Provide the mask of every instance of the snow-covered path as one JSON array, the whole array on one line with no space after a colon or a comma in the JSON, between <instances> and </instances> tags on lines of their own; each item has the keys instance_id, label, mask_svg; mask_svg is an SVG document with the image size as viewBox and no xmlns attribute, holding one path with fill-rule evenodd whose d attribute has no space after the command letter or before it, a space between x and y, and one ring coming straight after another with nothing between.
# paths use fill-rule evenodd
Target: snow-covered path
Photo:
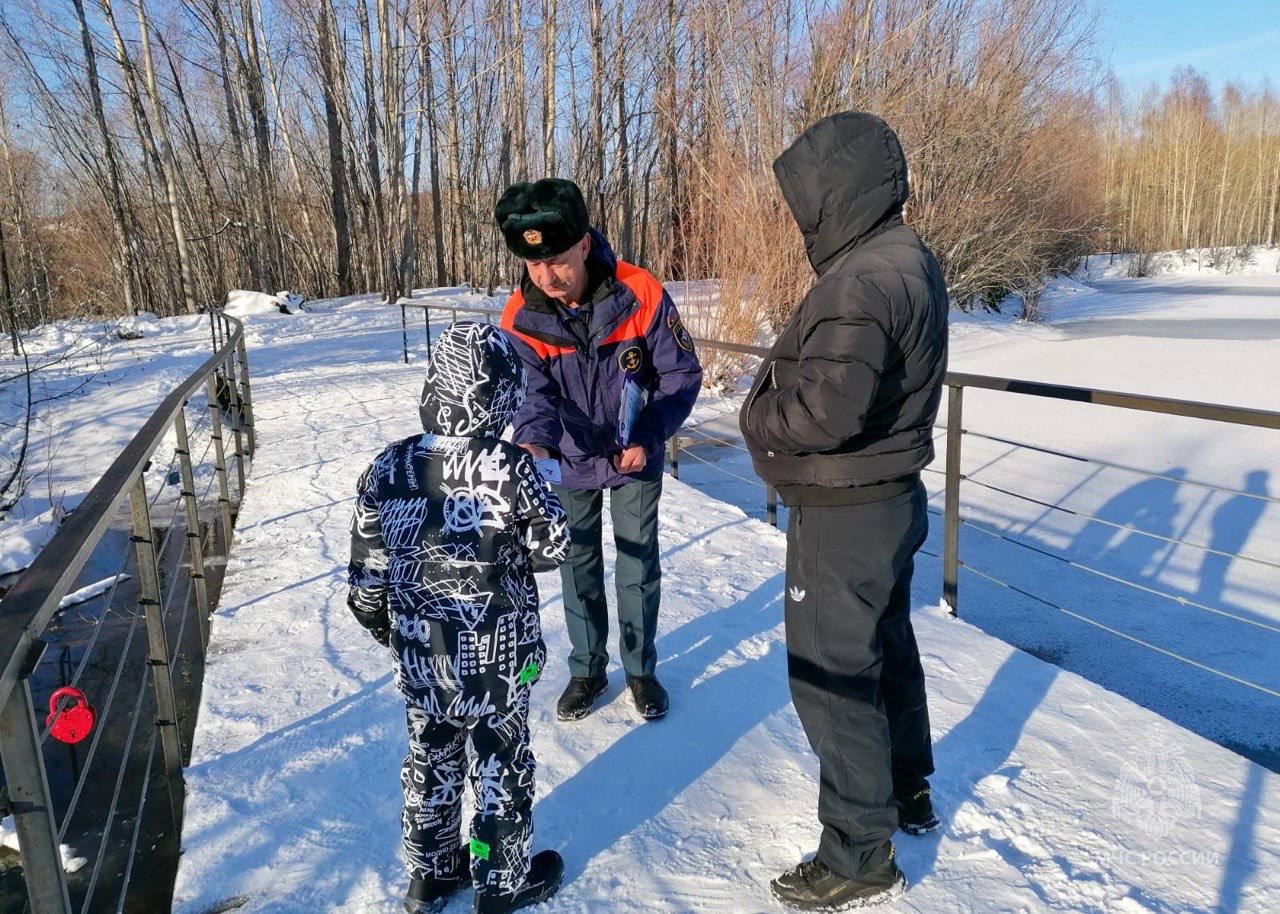
<instances>
[{"instance_id":1,"label":"snow-covered path","mask_svg":"<svg viewBox=\"0 0 1280 914\"><path fill-rule=\"evenodd\" d=\"M176 910L197 914L240 901L242 912L394 911L400 890L397 766L404 752L403 709L390 687L389 658L361 632L344 606L347 527L356 477L383 443L415 431L418 368L398 364L399 315L354 306L330 314L249 320L259 448L212 637L192 766ZM1142 707L931 609L939 590L937 562L925 557L917 580L915 617L929 683L938 768L934 794L948 825L939 835L898 840L900 860L913 885L897 909L926 912L1023 911L1119 912L1272 911L1280 904L1280 777ZM556 724L551 706L568 673L554 661L534 694L533 733L539 768L536 842L562 850L570 878L547 912L758 912L778 910L766 891L769 877L815 848L815 765L788 700L781 623L783 535L740 509L669 479L663 514L664 606L660 631L660 674L673 691L673 714L663 723L641 725L621 694L618 670L607 706L580 725ZM556 575L540 580L550 655L567 652ZM448 910L470 910L467 897Z\"/></svg>"}]
</instances>

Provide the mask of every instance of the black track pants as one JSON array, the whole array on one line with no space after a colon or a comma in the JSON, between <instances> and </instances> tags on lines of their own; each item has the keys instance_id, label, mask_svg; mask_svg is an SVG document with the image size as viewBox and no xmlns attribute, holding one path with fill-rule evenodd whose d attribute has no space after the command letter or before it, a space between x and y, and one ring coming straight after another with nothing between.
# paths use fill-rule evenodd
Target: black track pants
<instances>
[{"instance_id":1,"label":"black track pants","mask_svg":"<svg viewBox=\"0 0 1280 914\"><path fill-rule=\"evenodd\" d=\"M933 767L924 678L909 614L913 557L927 534L926 496L922 485L912 491L886 500L852 506L799 506L792 509L788 535L786 623L790 685L794 704L807 736L820 761L819 819L824 824L818 858L835 871L852 878L879 864L898 823L895 797L905 800L924 787Z\"/></svg>"}]
</instances>

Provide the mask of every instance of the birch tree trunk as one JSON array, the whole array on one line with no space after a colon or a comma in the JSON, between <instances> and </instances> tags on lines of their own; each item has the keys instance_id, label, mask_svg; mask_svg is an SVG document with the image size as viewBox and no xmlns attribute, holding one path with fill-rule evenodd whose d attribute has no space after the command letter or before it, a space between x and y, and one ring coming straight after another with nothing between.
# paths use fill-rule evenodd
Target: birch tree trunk
<instances>
[{"instance_id":1,"label":"birch tree trunk","mask_svg":"<svg viewBox=\"0 0 1280 914\"><path fill-rule=\"evenodd\" d=\"M610 228L605 202L604 83L605 79L604 30L602 0L588 0L590 11L590 20L592 59L590 130L591 146L590 184L587 199L594 202L594 216L603 231Z\"/></svg>"},{"instance_id":2,"label":"birch tree trunk","mask_svg":"<svg viewBox=\"0 0 1280 914\"><path fill-rule=\"evenodd\" d=\"M547 177L556 176L555 128L557 97L556 88L557 0L543 0L542 42L543 46L542 76L543 90L543 120L542 124L543 160L544 172Z\"/></svg>"},{"instance_id":3,"label":"birch tree trunk","mask_svg":"<svg viewBox=\"0 0 1280 914\"><path fill-rule=\"evenodd\" d=\"M178 164L171 140L166 110L158 86L151 41L151 30L144 0L135 0L147 85L159 140L167 197L178 264L183 302L188 314L198 313L195 287L185 228L181 212L177 182Z\"/></svg>"},{"instance_id":4,"label":"birch tree trunk","mask_svg":"<svg viewBox=\"0 0 1280 914\"><path fill-rule=\"evenodd\" d=\"M129 237L129 221L126 215L121 174L113 137L108 127L104 109L96 55L82 0L72 0L79 26L93 118L100 136L106 168L107 186L104 193L116 236L118 274L120 278L127 309L136 314L141 306L137 298L137 279Z\"/></svg>"},{"instance_id":5,"label":"birch tree trunk","mask_svg":"<svg viewBox=\"0 0 1280 914\"><path fill-rule=\"evenodd\" d=\"M616 146L616 169L618 176L618 195L622 209L621 224L618 241L621 255L626 260L633 259L633 236L635 215L633 190L631 184L631 171L629 137L630 126L627 104L627 42L624 18L624 3L619 0L616 9L616 38L614 50L615 66L615 90L618 138Z\"/></svg>"},{"instance_id":6,"label":"birch tree trunk","mask_svg":"<svg viewBox=\"0 0 1280 914\"><path fill-rule=\"evenodd\" d=\"M316 19L326 133L330 190L330 205L332 214L337 286L338 295L350 295L352 291L350 220L346 200L346 164L344 160L344 143L338 93L344 90L336 74L340 59L336 46L336 21L331 0L324 0Z\"/></svg>"},{"instance_id":7,"label":"birch tree trunk","mask_svg":"<svg viewBox=\"0 0 1280 914\"><path fill-rule=\"evenodd\" d=\"M523 0L509 0L508 5L511 16L509 39L512 45L511 91L512 144L513 148L512 162L513 180L518 181L527 180L529 175L527 158L528 154L527 124L528 120L526 65L526 34L523 19Z\"/></svg>"}]
</instances>

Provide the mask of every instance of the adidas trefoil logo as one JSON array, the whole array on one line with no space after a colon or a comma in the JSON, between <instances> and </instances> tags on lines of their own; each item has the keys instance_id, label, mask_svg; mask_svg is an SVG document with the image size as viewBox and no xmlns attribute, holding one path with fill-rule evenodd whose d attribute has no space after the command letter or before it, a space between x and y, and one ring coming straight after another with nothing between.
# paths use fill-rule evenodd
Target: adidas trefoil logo
<instances>
[{"instance_id":1,"label":"adidas trefoil logo","mask_svg":"<svg viewBox=\"0 0 1280 914\"><path fill-rule=\"evenodd\" d=\"M798 603L804 601L806 594L806 590L794 585L789 588L788 592L792 601Z\"/></svg>"}]
</instances>

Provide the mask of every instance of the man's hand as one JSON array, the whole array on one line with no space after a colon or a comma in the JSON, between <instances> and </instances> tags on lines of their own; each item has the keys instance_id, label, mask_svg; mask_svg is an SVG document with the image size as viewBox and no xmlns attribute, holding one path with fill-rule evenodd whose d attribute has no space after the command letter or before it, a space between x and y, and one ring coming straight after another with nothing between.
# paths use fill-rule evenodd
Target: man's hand
<instances>
[{"instance_id":1,"label":"man's hand","mask_svg":"<svg viewBox=\"0 0 1280 914\"><path fill-rule=\"evenodd\" d=\"M518 446L528 452L536 459L549 459L551 455L550 451L546 448L542 446L534 444L519 444Z\"/></svg>"},{"instance_id":2,"label":"man's hand","mask_svg":"<svg viewBox=\"0 0 1280 914\"><path fill-rule=\"evenodd\" d=\"M622 474L640 473L645 468L647 461L646 453L643 447L639 445L631 445L623 450L620 454L614 456L613 461L615 469Z\"/></svg>"}]
</instances>

